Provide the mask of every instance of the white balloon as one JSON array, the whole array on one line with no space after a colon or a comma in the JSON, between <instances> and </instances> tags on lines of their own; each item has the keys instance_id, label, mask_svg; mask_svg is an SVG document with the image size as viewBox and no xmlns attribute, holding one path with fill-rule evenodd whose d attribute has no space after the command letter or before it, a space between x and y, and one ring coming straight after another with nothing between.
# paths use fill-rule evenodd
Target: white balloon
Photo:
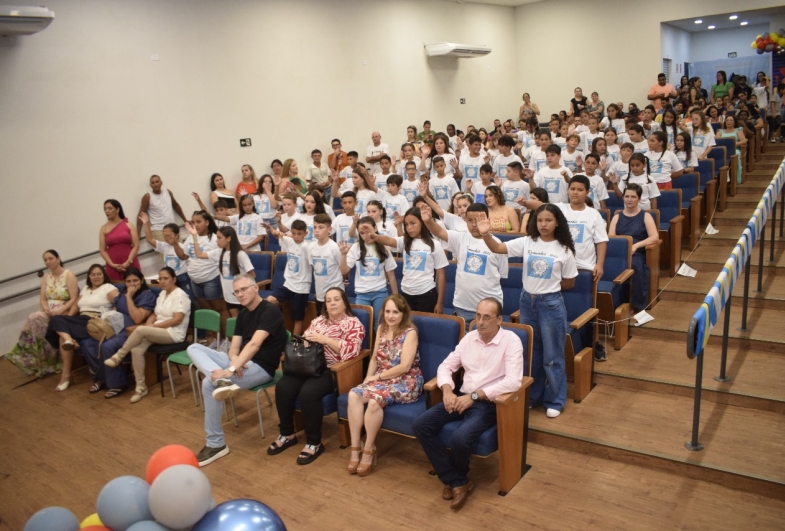
<instances>
[{"instance_id":1,"label":"white balloon","mask_svg":"<svg viewBox=\"0 0 785 531\"><path fill-rule=\"evenodd\" d=\"M209 480L201 470L190 465L175 465L161 472L150 487L149 500L150 509L157 522L171 528L178 529L190 527L199 521L207 512L212 504L211 486Z\"/></svg>"}]
</instances>

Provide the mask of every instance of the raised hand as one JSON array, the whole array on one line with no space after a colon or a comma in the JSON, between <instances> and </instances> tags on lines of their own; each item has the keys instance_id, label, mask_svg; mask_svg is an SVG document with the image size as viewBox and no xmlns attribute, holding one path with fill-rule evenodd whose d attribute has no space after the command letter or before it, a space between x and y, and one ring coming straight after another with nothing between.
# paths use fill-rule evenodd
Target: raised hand
<instances>
[{"instance_id":1,"label":"raised hand","mask_svg":"<svg viewBox=\"0 0 785 531\"><path fill-rule=\"evenodd\" d=\"M428 195L429 187L429 185L427 181L423 181L421 180L418 187L418 192L420 196L425 197Z\"/></svg>"},{"instance_id":2,"label":"raised hand","mask_svg":"<svg viewBox=\"0 0 785 531\"><path fill-rule=\"evenodd\" d=\"M192 235L197 237L197 232L190 221L186 221L185 223L185 227L188 232Z\"/></svg>"},{"instance_id":3,"label":"raised hand","mask_svg":"<svg viewBox=\"0 0 785 531\"><path fill-rule=\"evenodd\" d=\"M271 187L272 183L268 180L265 180L263 184L263 189L265 193L271 193Z\"/></svg>"},{"instance_id":4,"label":"raised hand","mask_svg":"<svg viewBox=\"0 0 785 531\"><path fill-rule=\"evenodd\" d=\"M491 157L490 153L486 153L486 155L483 160L484 160L485 163L490 163Z\"/></svg>"},{"instance_id":5,"label":"raised hand","mask_svg":"<svg viewBox=\"0 0 785 531\"><path fill-rule=\"evenodd\" d=\"M402 224L404 220L404 217L402 216L396 211L393 215L393 224L397 226Z\"/></svg>"},{"instance_id":6,"label":"raised hand","mask_svg":"<svg viewBox=\"0 0 785 531\"><path fill-rule=\"evenodd\" d=\"M339 249L342 255L347 255L351 247L346 241L341 241L339 244Z\"/></svg>"},{"instance_id":7,"label":"raised hand","mask_svg":"<svg viewBox=\"0 0 785 531\"><path fill-rule=\"evenodd\" d=\"M484 236L491 232L491 223L486 214L481 212L478 213L477 226L479 233Z\"/></svg>"},{"instance_id":8,"label":"raised hand","mask_svg":"<svg viewBox=\"0 0 785 531\"><path fill-rule=\"evenodd\" d=\"M466 183L466 190L470 192L471 192L473 184L472 180L467 180Z\"/></svg>"},{"instance_id":9,"label":"raised hand","mask_svg":"<svg viewBox=\"0 0 785 531\"><path fill-rule=\"evenodd\" d=\"M149 221L149 217L147 213L145 212L140 212L138 218L139 216L139 220L144 224L147 224Z\"/></svg>"},{"instance_id":10,"label":"raised hand","mask_svg":"<svg viewBox=\"0 0 785 531\"><path fill-rule=\"evenodd\" d=\"M425 203L420 203L419 206L421 217L423 222L431 221L432 217L432 210L430 206Z\"/></svg>"},{"instance_id":11,"label":"raised hand","mask_svg":"<svg viewBox=\"0 0 785 531\"><path fill-rule=\"evenodd\" d=\"M568 179L570 178L568 172L566 170L562 170L564 171L561 171L561 176L562 174L563 178Z\"/></svg>"},{"instance_id":12,"label":"raised hand","mask_svg":"<svg viewBox=\"0 0 785 531\"><path fill-rule=\"evenodd\" d=\"M456 159L452 159L450 163L453 168L457 169L459 164L458 160Z\"/></svg>"},{"instance_id":13,"label":"raised hand","mask_svg":"<svg viewBox=\"0 0 785 531\"><path fill-rule=\"evenodd\" d=\"M192 192L191 194L192 196L197 202L200 201L200 197L198 193L196 192Z\"/></svg>"},{"instance_id":14,"label":"raised hand","mask_svg":"<svg viewBox=\"0 0 785 531\"><path fill-rule=\"evenodd\" d=\"M352 218L354 226L355 224L355 227L358 223L361 217L362 217L360 213L355 213Z\"/></svg>"},{"instance_id":15,"label":"raised hand","mask_svg":"<svg viewBox=\"0 0 785 531\"><path fill-rule=\"evenodd\" d=\"M608 176L609 181L614 184L618 184L619 178L618 180L618 176L614 173L609 173Z\"/></svg>"}]
</instances>

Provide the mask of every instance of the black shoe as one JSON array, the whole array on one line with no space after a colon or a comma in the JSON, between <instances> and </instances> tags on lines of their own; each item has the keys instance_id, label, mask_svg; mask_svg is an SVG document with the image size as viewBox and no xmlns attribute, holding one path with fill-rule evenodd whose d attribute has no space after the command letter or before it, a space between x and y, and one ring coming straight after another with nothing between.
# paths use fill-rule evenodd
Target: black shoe
<instances>
[{"instance_id":1,"label":"black shoe","mask_svg":"<svg viewBox=\"0 0 785 531\"><path fill-rule=\"evenodd\" d=\"M203 447L197 456L197 459L200 467L203 467L225 456L229 453L229 448L225 445L219 448L214 448L207 446Z\"/></svg>"},{"instance_id":2,"label":"black shoe","mask_svg":"<svg viewBox=\"0 0 785 531\"><path fill-rule=\"evenodd\" d=\"M324 451L325 449L324 445L320 443L321 444L315 445L305 445L309 450L313 450L312 455L304 451L299 454L296 461L298 465L306 465L311 463L317 459Z\"/></svg>"},{"instance_id":3,"label":"black shoe","mask_svg":"<svg viewBox=\"0 0 785 531\"><path fill-rule=\"evenodd\" d=\"M296 436L289 438L279 435L275 442L268 447L267 451L268 455L276 455L282 452L288 448L297 444L298 444L298 440Z\"/></svg>"},{"instance_id":4,"label":"black shoe","mask_svg":"<svg viewBox=\"0 0 785 531\"><path fill-rule=\"evenodd\" d=\"M600 362L607 361L607 356L605 348L603 344L599 342L596 342L594 350L594 357L595 361Z\"/></svg>"}]
</instances>

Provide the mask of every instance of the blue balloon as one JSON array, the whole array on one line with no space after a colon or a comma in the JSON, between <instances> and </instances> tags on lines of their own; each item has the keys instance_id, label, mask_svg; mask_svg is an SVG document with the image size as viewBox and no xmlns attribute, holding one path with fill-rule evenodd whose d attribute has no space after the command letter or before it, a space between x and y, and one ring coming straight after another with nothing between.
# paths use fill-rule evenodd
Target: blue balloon
<instances>
[{"instance_id":1,"label":"blue balloon","mask_svg":"<svg viewBox=\"0 0 785 531\"><path fill-rule=\"evenodd\" d=\"M23 531L78 531L80 527L80 523L76 516L69 510L61 507L53 506L41 510L34 514L27 522Z\"/></svg>"},{"instance_id":2,"label":"blue balloon","mask_svg":"<svg viewBox=\"0 0 785 531\"><path fill-rule=\"evenodd\" d=\"M286 531L286 526L276 512L263 503L249 499L237 499L222 503L208 513L194 526L192 531Z\"/></svg>"},{"instance_id":3,"label":"blue balloon","mask_svg":"<svg viewBox=\"0 0 785 531\"><path fill-rule=\"evenodd\" d=\"M127 531L169 531L169 529L153 521L147 520L145 521L137 522L127 529Z\"/></svg>"},{"instance_id":4,"label":"blue balloon","mask_svg":"<svg viewBox=\"0 0 785 531\"><path fill-rule=\"evenodd\" d=\"M756 50L756 52L758 55L762 55L764 52L764 50L759 48L759 49Z\"/></svg>"},{"instance_id":5,"label":"blue balloon","mask_svg":"<svg viewBox=\"0 0 785 531\"><path fill-rule=\"evenodd\" d=\"M104 486L99 495L96 506L97 512L103 524L114 531L124 531L137 522L154 519L150 509L148 500L150 485L143 479L133 476L122 476L112 480Z\"/></svg>"}]
</instances>

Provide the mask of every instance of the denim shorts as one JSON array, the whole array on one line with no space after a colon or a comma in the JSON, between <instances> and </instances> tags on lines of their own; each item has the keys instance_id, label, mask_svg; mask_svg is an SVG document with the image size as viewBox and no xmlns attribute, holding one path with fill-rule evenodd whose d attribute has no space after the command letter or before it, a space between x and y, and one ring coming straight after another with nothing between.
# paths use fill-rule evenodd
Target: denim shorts
<instances>
[{"instance_id":1,"label":"denim shorts","mask_svg":"<svg viewBox=\"0 0 785 531\"><path fill-rule=\"evenodd\" d=\"M191 287L195 298L207 300L209 301L223 299L224 297L220 280L220 276L217 276L212 279L203 283L197 283L191 280Z\"/></svg>"}]
</instances>

